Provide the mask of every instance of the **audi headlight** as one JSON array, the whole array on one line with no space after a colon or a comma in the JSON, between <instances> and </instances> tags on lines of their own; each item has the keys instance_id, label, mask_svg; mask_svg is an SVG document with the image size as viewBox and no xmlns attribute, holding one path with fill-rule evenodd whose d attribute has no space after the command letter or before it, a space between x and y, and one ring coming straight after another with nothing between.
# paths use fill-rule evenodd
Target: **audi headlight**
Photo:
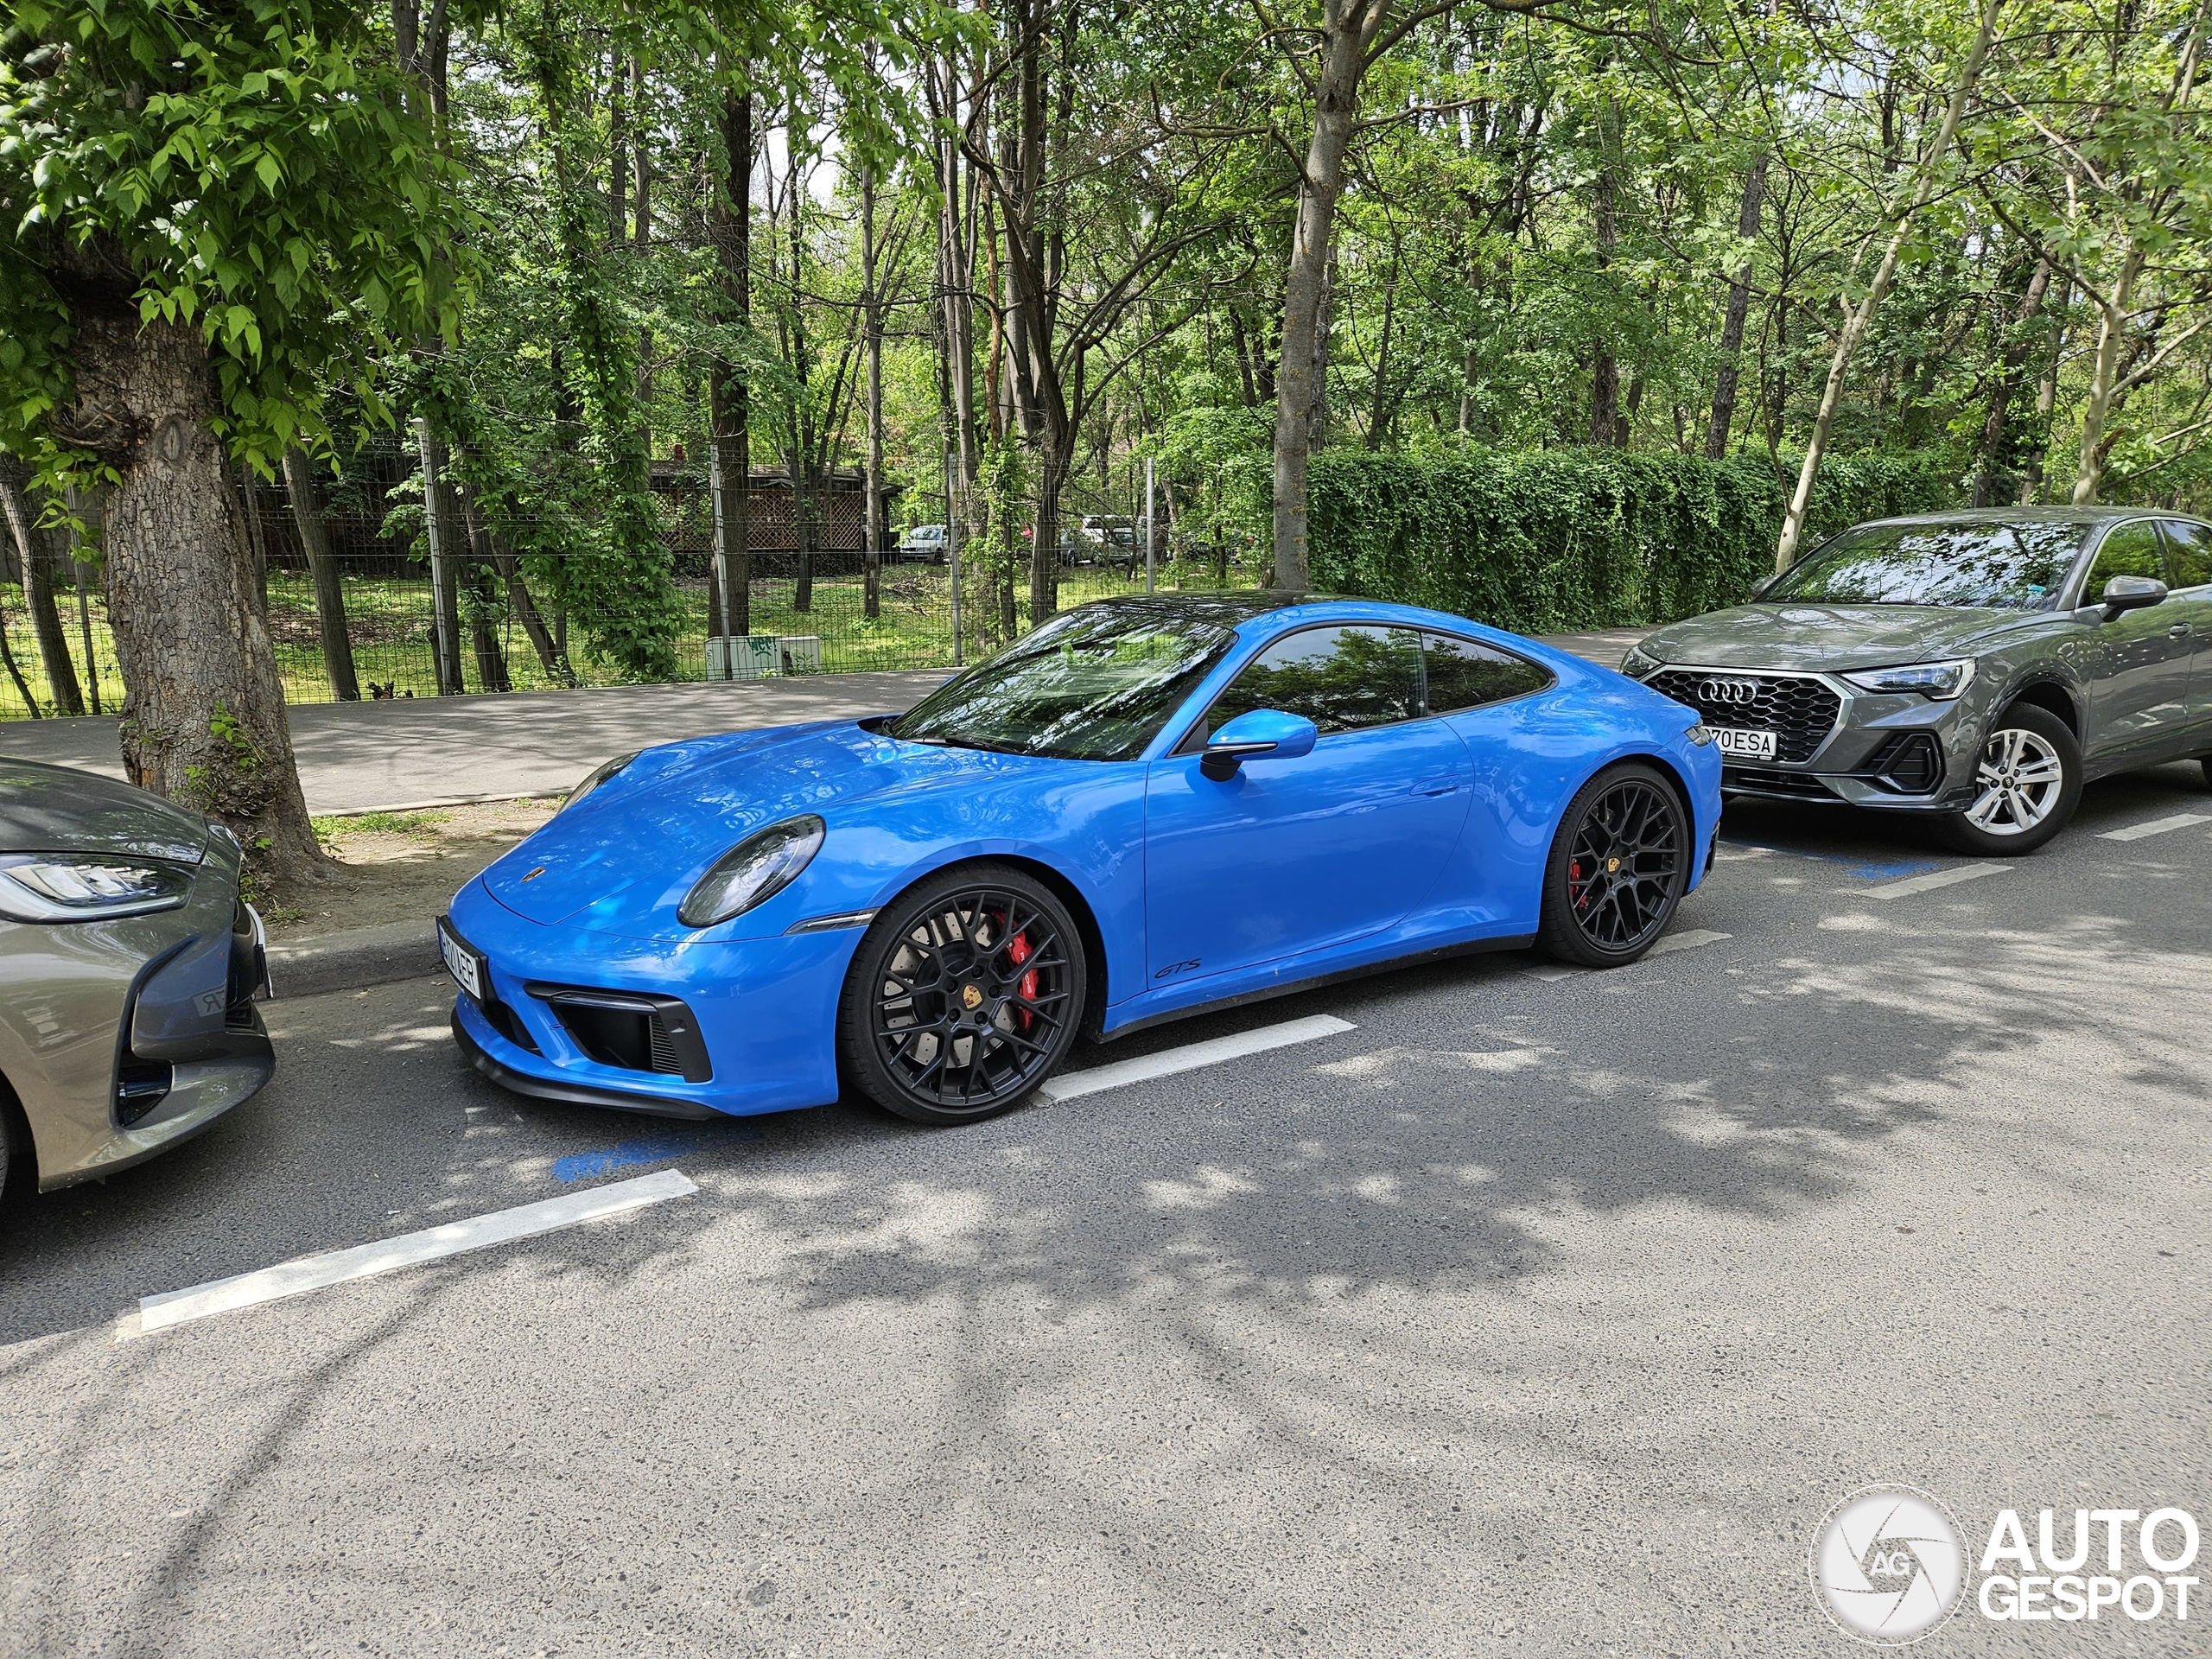
<instances>
[{"instance_id":1,"label":"audi headlight","mask_svg":"<svg viewBox=\"0 0 2212 1659\"><path fill-rule=\"evenodd\" d=\"M1640 682L1665 666L1663 660L1643 649L1640 645L1630 648L1624 658L1620 672Z\"/></svg>"},{"instance_id":2,"label":"audi headlight","mask_svg":"<svg viewBox=\"0 0 2212 1659\"><path fill-rule=\"evenodd\" d=\"M618 774L637 759L640 751L633 751L606 761L589 773L563 798L560 810L564 810L578 803L595 789Z\"/></svg>"},{"instance_id":3,"label":"audi headlight","mask_svg":"<svg viewBox=\"0 0 2212 1659\"><path fill-rule=\"evenodd\" d=\"M1888 693L1917 693L1936 700L1951 700L1960 696L1973 680L1975 664L1970 658L1882 668L1847 673L1842 677L1863 690Z\"/></svg>"},{"instance_id":4,"label":"audi headlight","mask_svg":"<svg viewBox=\"0 0 2212 1659\"><path fill-rule=\"evenodd\" d=\"M112 919L173 909L185 903L191 886L191 873L175 865L98 855L16 855L0 858L0 916L22 922L53 923Z\"/></svg>"},{"instance_id":5,"label":"audi headlight","mask_svg":"<svg viewBox=\"0 0 2212 1659\"><path fill-rule=\"evenodd\" d=\"M714 864L694 886L678 909L678 920L696 930L712 926L751 910L779 893L800 874L823 844L826 827L820 817L807 814L762 830L739 844Z\"/></svg>"},{"instance_id":6,"label":"audi headlight","mask_svg":"<svg viewBox=\"0 0 2212 1659\"><path fill-rule=\"evenodd\" d=\"M1693 745L1698 747L1709 747L1715 740L1715 734L1712 728L1700 721L1688 727L1684 733L1685 738Z\"/></svg>"}]
</instances>

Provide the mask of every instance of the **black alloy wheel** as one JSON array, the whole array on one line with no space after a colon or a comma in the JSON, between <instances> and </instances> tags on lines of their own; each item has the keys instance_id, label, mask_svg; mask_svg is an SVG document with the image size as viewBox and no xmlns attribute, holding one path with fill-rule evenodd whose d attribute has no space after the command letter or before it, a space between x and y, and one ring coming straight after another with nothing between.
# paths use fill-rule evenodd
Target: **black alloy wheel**
<instances>
[{"instance_id":1,"label":"black alloy wheel","mask_svg":"<svg viewBox=\"0 0 2212 1659\"><path fill-rule=\"evenodd\" d=\"M1691 852L1689 819L1674 784L1651 766L1630 763L1610 768L1584 785L1565 812L1548 862L1538 938L1539 948L1562 960L1592 968L1624 965L1641 957L1665 931L1685 890Z\"/></svg>"},{"instance_id":2,"label":"black alloy wheel","mask_svg":"<svg viewBox=\"0 0 2212 1659\"><path fill-rule=\"evenodd\" d=\"M1035 879L1007 866L967 866L925 881L884 909L863 937L847 981L840 1014L839 1051L849 1077L885 1109L916 1122L940 1125L978 1121L1005 1110L1029 1094L1061 1064L1073 1042L1084 1006L1086 966L1080 935L1062 901Z\"/></svg>"}]
</instances>

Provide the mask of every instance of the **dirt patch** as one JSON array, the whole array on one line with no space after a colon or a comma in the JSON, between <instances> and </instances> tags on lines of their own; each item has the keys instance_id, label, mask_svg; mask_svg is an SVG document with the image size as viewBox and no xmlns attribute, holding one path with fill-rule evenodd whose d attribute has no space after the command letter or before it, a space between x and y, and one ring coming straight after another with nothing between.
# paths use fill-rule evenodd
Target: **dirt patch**
<instances>
[{"instance_id":1,"label":"dirt patch","mask_svg":"<svg viewBox=\"0 0 2212 1659\"><path fill-rule=\"evenodd\" d=\"M410 920L429 924L468 880L550 819L559 801L549 798L468 805L399 815L382 813L315 819L317 832L339 868L336 878L325 887L264 911L271 939L287 940Z\"/></svg>"}]
</instances>

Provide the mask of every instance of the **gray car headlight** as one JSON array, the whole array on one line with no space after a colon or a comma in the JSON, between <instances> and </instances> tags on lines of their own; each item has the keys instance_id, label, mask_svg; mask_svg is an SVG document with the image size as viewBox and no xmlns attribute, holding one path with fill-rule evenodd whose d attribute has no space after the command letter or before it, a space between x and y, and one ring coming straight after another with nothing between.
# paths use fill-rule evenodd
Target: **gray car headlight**
<instances>
[{"instance_id":1,"label":"gray car headlight","mask_svg":"<svg viewBox=\"0 0 2212 1659\"><path fill-rule=\"evenodd\" d=\"M641 751L633 751L606 761L588 773L563 799L556 813L575 804L598 787L618 774L637 759Z\"/></svg>"},{"instance_id":2,"label":"gray car headlight","mask_svg":"<svg viewBox=\"0 0 2212 1659\"><path fill-rule=\"evenodd\" d=\"M1620 671L1630 677L1642 681L1665 666L1662 659L1647 652L1639 645L1630 648L1624 658Z\"/></svg>"},{"instance_id":3,"label":"gray car headlight","mask_svg":"<svg viewBox=\"0 0 2212 1659\"><path fill-rule=\"evenodd\" d=\"M1888 667L1847 673L1841 677L1853 684L1866 690L1888 693L1917 693L1936 700L1954 700L1966 690L1974 676L1975 664L1971 658Z\"/></svg>"},{"instance_id":4,"label":"gray car headlight","mask_svg":"<svg viewBox=\"0 0 2212 1659\"><path fill-rule=\"evenodd\" d=\"M0 859L0 916L23 922L50 923L111 919L169 910L185 903L193 880L188 871L171 864L96 855L15 855Z\"/></svg>"},{"instance_id":5,"label":"gray car headlight","mask_svg":"<svg viewBox=\"0 0 2212 1659\"><path fill-rule=\"evenodd\" d=\"M722 856L699 879L679 907L678 920L692 928L708 928L740 915L773 897L800 874L823 844L827 827L820 817L807 814L758 831Z\"/></svg>"}]
</instances>

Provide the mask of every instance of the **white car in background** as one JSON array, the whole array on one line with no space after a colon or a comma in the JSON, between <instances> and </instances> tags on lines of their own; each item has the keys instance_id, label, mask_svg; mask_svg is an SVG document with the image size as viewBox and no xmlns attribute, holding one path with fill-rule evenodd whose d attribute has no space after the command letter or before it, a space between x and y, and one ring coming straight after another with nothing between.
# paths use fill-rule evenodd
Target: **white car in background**
<instances>
[{"instance_id":1,"label":"white car in background","mask_svg":"<svg viewBox=\"0 0 2212 1659\"><path fill-rule=\"evenodd\" d=\"M918 559L942 562L948 556L947 525L940 524L912 526L901 534L897 549L900 559Z\"/></svg>"}]
</instances>

